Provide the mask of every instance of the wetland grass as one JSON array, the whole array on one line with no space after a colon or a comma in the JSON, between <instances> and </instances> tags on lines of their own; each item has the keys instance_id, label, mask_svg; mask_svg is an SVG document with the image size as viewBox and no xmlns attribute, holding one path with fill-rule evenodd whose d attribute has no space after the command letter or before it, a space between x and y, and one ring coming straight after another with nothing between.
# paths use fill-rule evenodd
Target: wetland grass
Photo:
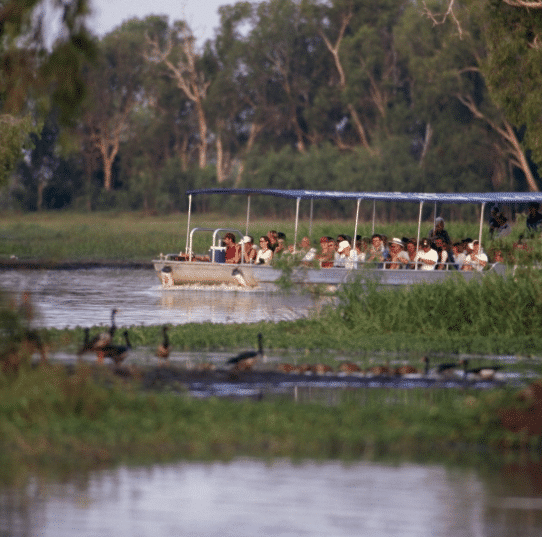
<instances>
[{"instance_id":1,"label":"wetland grass","mask_svg":"<svg viewBox=\"0 0 542 537\"><path fill-rule=\"evenodd\" d=\"M331 406L328 400L312 400L301 404L285 397L267 398L261 400L197 399L171 392L151 393L140 390L137 380L120 380L107 369L80 365L70 372L62 366L43 366L21 370L15 378L0 377L0 448L3 472L0 480L24 479L27 472L66 472L120 464L148 464L179 459L195 460L228 459L239 456L353 460L385 454L414 455L435 450L452 451L456 444L487 449L521 446L520 436L509 433L500 426L497 409L511 399L511 395L506 389L487 392L462 390L375 390L345 391Z\"/></svg>"}]
</instances>

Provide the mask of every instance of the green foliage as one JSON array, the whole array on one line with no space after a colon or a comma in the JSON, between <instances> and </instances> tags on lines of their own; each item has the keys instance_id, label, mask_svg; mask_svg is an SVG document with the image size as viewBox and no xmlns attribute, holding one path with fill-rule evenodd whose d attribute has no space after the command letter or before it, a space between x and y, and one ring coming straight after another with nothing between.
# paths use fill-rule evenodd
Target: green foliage
<instances>
[{"instance_id":1,"label":"green foliage","mask_svg":"<svg viewBox=\"0 0 542 537\"><path fill-rule=\"evenodd\" d=\"M542 162L542 145L541 138L542 128L539 121L542 98L539 90L542 79L542 50L538 43L542 25L542 11L538 9L520 9L508 5L504 2L490 1L486 9L484 29L489 54L483 64L483 69L493 96L506 113L507 118L517 126L526 128L524 144L527 148L531 149L533 161L540 166Z\"/></svg>"},{"instance_id":2,"label":"green foliage","mask_svg":"<svg viewBox=\"0 0 542 537\"><path fill-rule=\"evenodd\" d=\"M22 156L23 149L30 146L29 141L29 135L37 130L37 126L33 125L30 115L22 118L11 115L5 114L0 116L0 189L6 184L12 172Z\"/></svg>"}]
</instances>

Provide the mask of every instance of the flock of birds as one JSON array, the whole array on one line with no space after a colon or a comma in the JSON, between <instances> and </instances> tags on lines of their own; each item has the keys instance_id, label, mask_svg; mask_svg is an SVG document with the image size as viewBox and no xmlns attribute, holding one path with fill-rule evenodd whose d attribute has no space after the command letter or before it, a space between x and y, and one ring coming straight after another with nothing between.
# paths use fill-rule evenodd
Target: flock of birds
<instances>
[{"instance_id":1,"label":"flock of birds","mask_svg":"<svg viewBox=\"0 0 542 537\"><path fill-rule=\"evenodd\" d=\"M391 368L389 364L374 366L364 369L352 362L342 362L336 371L329 365L320 363L295 365L287 363L280 363L276 366L276 370L283 373L324 375L329 374L341 374L374 377L391 377L418 378L424 377L441 378L461 378L473 380L497 380L502 365L470 367L468 359L463 359L457 362L441 363L431 369L429 358L425 356L422 358L423 368L418 369L410 365L401 365ZM125 340L125 345L114 344L113 339L116 331L115 318L118 309L113 309L111 313L111 325L108 331L102 332L90 339L90 328L85 328L84 343L77 353L79 357L88 352L95 352L99 363L103 363L106 358L111 360L117 365L122 363L132 349L127 329L122 332ZM257 337L258 342L257 349L244 351L226 361L226 365L234 371L249 371L253 369L257 361L264 358L263 341L263 336L260 332ZM169 327L166 325L162 327L162 340L156 350L155 354L159 359L166 360L170 357L170 344L168 334ZM214 370L213 364L202 364L197 368L202 371Z\"/></svg>"}]
</instances>

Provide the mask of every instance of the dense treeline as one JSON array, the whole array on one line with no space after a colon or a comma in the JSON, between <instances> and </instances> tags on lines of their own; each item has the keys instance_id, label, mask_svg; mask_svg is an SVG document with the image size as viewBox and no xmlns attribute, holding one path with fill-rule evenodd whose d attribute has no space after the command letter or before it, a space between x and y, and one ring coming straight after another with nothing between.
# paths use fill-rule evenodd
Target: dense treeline
<instances>
[{"instance_id":1,"label":"dense treeline","mask_svg":"<svg viewBox=\"0 0 542 537\"><path fill-rule=\"evenodd\" d=\"M69 208L94 209L119 208L161 212L185 210L185 189L218 185L259 187L402 191L476 191L537 189L540 156L539 95L542 10L520 10L498 0L454 2L454 21L438 18L438 12L445 12L450 1L419 2L408 0L266 0L258 3L240 2L220 8L221 22L214 39L199 47L187 23L158 16L130 20L93 44L96 52L88 55L79 72L84 95L66 123L64 109L54 104L40 108L41 120L30 134L31 144L15 171L3 203L26 210ZM25 111L32 110L33 94L27 94ZM0 88L3 103L8 102L6 88ZM339 206L328 209L339 214L345 209ZM198 210L216 208L199 205Z\"/></svg>"}]
</instances>

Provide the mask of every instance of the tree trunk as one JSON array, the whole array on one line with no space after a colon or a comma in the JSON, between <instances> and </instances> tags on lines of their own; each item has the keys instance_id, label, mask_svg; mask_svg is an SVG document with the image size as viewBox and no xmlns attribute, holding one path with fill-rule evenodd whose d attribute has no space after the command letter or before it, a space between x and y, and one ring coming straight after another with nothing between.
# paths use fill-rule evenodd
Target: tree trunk
<instances>
[{"instance_id":1,"label":"tree trunk","mask_svg":"<svg viewBox=\"0 0 542 537\"><path fill-rule=\"evenodd\" d=\"M219 184L223 183L225 179L224 173L223 150L223 146L221 136L220 134L217 135L216 146L217 155L216 164L216 171L218 185Z\"/></svg>"}]
</instances>

